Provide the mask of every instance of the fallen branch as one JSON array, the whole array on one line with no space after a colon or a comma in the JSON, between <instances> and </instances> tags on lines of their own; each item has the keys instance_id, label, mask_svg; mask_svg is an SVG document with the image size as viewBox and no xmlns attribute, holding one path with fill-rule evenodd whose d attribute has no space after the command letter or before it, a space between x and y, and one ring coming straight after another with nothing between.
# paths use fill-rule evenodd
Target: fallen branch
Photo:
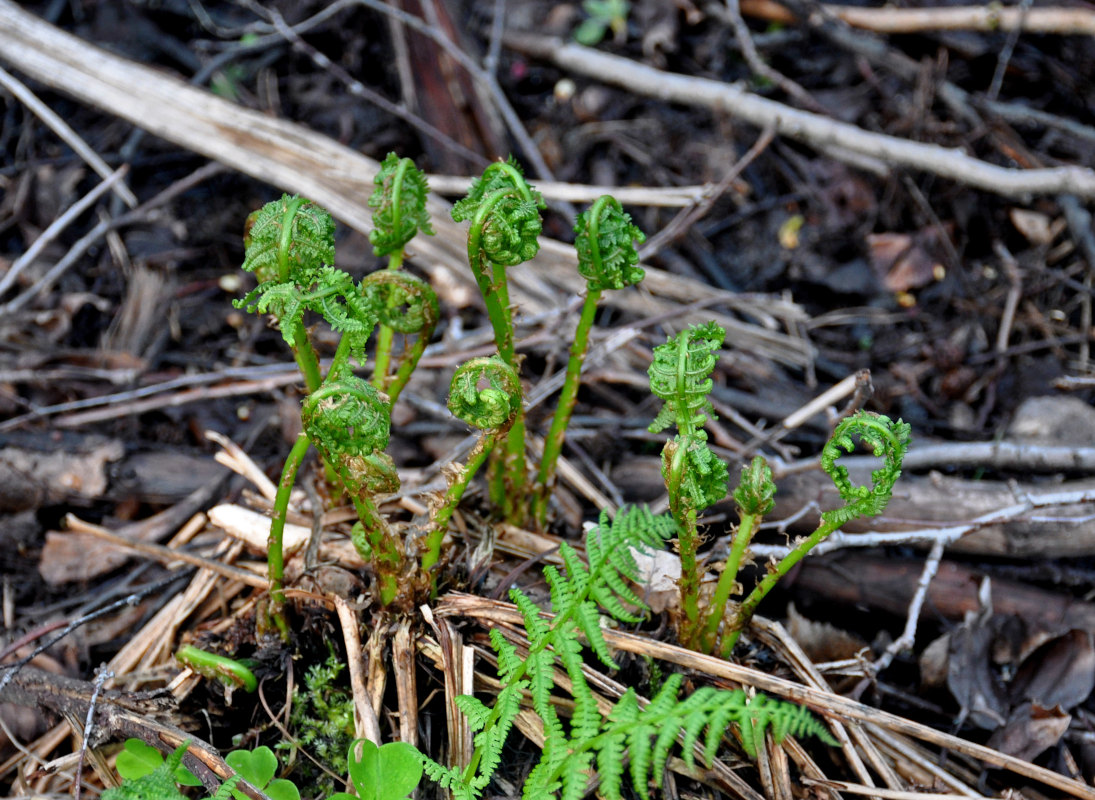
<instances>
[{"instance_id":1,"label":"fallen branch","mask_svg":"<svg viewBox=\"0 0 1095 800\"><path fill-rule=\"evenodd\" d=\"M892 165L928 172L977 188L1010 197L1021 197L1034 194L1071 194L1095 200L1095 170L1076 166L1023 170L1005 168L968 156L959 150L900 139L790 107L750 93L738 85L666 72L626 59L546 36L515 34L506 37L507 45L529 56L549 60L561 68L644 95L667 101L711 108L763 128L773 126L778 133L835 155L842 149L855 156L875 158Z\"/></svg>"},{"instance_id":2,"label":"fallen branch","mask_svg":"<svg viewBox=\"0 0 1095 800\"><path fill-rule=\"evenodd\" d=\"M989 32L1008 32L1016 30L1031 34L1095 35L1095 13L1086 8L1042 7L1023 9L992 4L974 6L909 8L886 7L870 8L841 5L824 5L823 9L851 26L885 34L965 30ZM797 16L775 0L741 0L742 14L775 22L786 23L796 22Z\"/></svg>"}]
</instances>

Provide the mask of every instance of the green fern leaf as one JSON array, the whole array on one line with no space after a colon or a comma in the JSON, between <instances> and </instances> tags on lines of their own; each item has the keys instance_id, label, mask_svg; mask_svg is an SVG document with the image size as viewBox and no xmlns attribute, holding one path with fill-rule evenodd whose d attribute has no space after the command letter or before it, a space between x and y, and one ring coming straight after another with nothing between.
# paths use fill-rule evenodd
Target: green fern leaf
<instances>
[{"instance_id":1,"label":"green fern leaf","mask_svg":"<svg viewBox=\"0 0 1095 800\"><path fill-rule=\"evenodd\" d=\"M576 233L575 246L578 258L578 271L587 281L587 288L591 291L618 290L640 283L645 275L643 268L638 267L639 256L634 244L646 240L643 232L633 224L630 215L624 212L616 198L606 195L598 199L589 210L579 215L574 228Z\"/></svg>"},{"instance_id":2,"label":"green fern leaf","mask_svg":"<svg viewBox=\"0 0 1095 800\"><path fill-rule=\"evenodd\" d=\"M374 180L375 189L367 204L374 209L373 219L374 229L369 235L376 256L384 256L403 249L410 240L420 231L428 235L434 234L426 208L428 189L426 177L409 158L399 158L395 152L387 154Z\"/></svg>"},{"instance_id":3,"label":"green fern leaf","mask_svg":"<svg viewBox=\"0 0 1095 800\"><path fill-rule=\"evenodd\" d=\"M268 203L249 217L249 226L245 236L245 258L242 269L255 273L261 283L272 280L291 281L306 287L314 282L314 271L323 265L334 263L334 221L326 210L300 197L284 195L279 200Z\"/></svg>"}]
</instances>

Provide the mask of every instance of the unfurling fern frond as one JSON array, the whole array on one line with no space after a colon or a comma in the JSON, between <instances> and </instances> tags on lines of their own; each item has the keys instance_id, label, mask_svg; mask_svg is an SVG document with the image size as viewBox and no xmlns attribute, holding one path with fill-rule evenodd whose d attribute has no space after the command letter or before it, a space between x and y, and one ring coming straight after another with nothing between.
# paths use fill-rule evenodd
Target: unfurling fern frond
<instances>
[{"instance_id":1,"label":"unfurling fern frond","mask_svg":"<svg viewBox=\"0 0 1095 800\"><path fill-rule=\"evenodd\" d=\"M375 494L396 491L400 484L392 458L385 452L390 436L390 407L373 386L349 373L330 379L305 399L302 410L302 420L306 434L326 462L334 467L347 489L360 500Z\"/></svg>"},{"instance_id":2,"label":"unfurling fern frond","mask_svg":"<svg viewBox=\"0 0 1095 800\"><path fill-rule=\"evenodd\" d=\"M578 257L578 271L587 281L588 291L618 290L641 282L646 272L638 266L639 255L635 248L635 242L644 242L645 234L632 223L630 215L624 212L619 202L613 197L606 195L599 198L589 210L580 214L575 225L576 236L575 247Z\"/></svg>"},{"instance_id":3,"label":"unfurling fern frond","mask_svg":"<svg viewBox=\"0 0 1095 800\"><path fill-rule=\"evenodd\" d=\"M334 221L326 210L298 196L283 195L279 200L268 203L250 217L245 235L245 258L242 269L255 273L260 282L276 280L282 282L293 281L306 287L314 282L314 270L334 262Z\"/></svg>"},{"instance_id":4,"label":"unfurling fern frond","mask_svg":"<svg viewBox=\"0 0 1095 800\"><path fill-rule=\"evenodd\" d=\"M836 486L846 506L823 513L823 520L838 527L859 516L875 516L882 512L892 496L893 488L901 473L901 465L909 443L910 425L900 420L895 422L883 415L861 411L840 421L821 453L821 464ZM875 456L883 459L882 467L872 472L872 486L856 486L851 482L847 469L837 461L845 453L854 452L856 437L871 447Z\"/></svg>"},{"instance_id":5,"label":"unfurling fern frond","mask_svg":"<svg viewBox=\"0 0 1095 800\"><path fill-rule=\"evenodd\" d=\"M382 256L401 251L410 240L420 231L428 235L434 234L426 207L428 188L426 177L409 158L399 158L395 152L387 154L374 181L376 187L368 202L368 206L374 209L373 219L374 229L369 235L376 256Z\"/></svg>"},{"instance_id":6,"label":"unfurling fern frond","mask_svg":"<svg viewBox=\"0 0 1095 800\"><path fill-rule=\"evenodd\" d=\"M368 275L361 281L360 290L369 308L375 310L381 323L388 329L404 334L418 334L412 345L405 346L393 376L387 376L387 364L377 373L385 376L382 388L389 396L391 404L394 405L418 363L437 325L440 315L437 293L424 281L401 270L381 270ZM378 359L383 352L386 363L390 356L390 337L384 350L384 328L378 346Z\"/></svg>"},{"instance_id":7,"label":"unfurling fern frond","mask_svg":"<svg viewBox=\"0 0 1095 800\"><path fill-rule=\"evenodd\" d=\"M716 353L722 346L725 339L725 331L715 321L690 327L654 350L654 359L648 371L652 392L666 403L648 429L655 434L675 423L683 436L701 431L708 416L713 416L713 410L707 396L713 388L713 383L709 377L718 359Z\"/></svg>"},{"instance_id":8,"label":"unfurling fern frond","mask_svg":"<svg viewBox=\"0 0 1095 800\"><path fill-rule=\"evenodd\" d=\"M471 359L455 371L451 382L448 408L456 417L482 430L498 429L506 426L520 409L521 399L521 384L516 372L497 356Z\"/></svg>"}]
</instances>

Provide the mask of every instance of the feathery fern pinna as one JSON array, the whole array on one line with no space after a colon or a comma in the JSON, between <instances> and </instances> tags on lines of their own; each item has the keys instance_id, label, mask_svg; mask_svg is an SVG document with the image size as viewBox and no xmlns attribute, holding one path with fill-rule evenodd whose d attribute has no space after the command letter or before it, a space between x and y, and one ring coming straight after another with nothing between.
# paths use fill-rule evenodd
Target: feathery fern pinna
<instances>
[{"instance_id":1,"label":"feathery fern pinna","mask_svg":"<svg viewBox=\"0 0 1095 800\"><path fill-rule=\"evenodd\" d=\"M596 769L600 778L599 792L610 800L621 800L626 753L630 753L629 777L641 798L649 798L649 780L659 781L669 754L679 737L684 760L693 763L693 746L703 735L704 757L710 763L731 723L737 726L743 750L754 756L769 729L777 741L787 735L813 734L835 745L824 726L804 708L758 695L750 700L744 692L702 687L680 701L681 675L672 675L648 704L630 688L607 716L602 714L584 675L581 637L606 667L617 667L601 631L600 608L624 623L639 621L635 609L646 608L628 584L639 576L633 552L660 548L676 529L674 519L634 507L623 510L611 523L606 515L586 534L587 563L565 542L559 546L566 572L547 566L543 572L550 588L554 617L545 621L538 607L518 589L511 590L511 598L523 615L530 648L524 659L496 628L489 633L497 654L502 688L492 708L470 695L456 699L475 734L475 752L467 769L447 768L426 758L426 773L460 800L472 800L480 795L500 762L505 739L518 712L522 693L528 691L535 711L543 722L545 740L542 757L525 782L523 797L538 800L559 795L567 800L584 797L590 770ZM571 680L574 703L569 725L560 718L550 700L556 658Z\"/></svg>"},{"instance_id":2,"label":"feathery fern pinna","mask_svg":"<svg viewBox=\"0 0 1095 800\"><path fill-rule=\"evenodd\" d=\"M680 529L679 546L681 561L680 589L683 617L679 634L681 642L690 642L698 629L700 620L699 601L700 575L696 557L699 544L697 517L699 512L723 498L727 494L728 467L707 445L707 435L703 428L708 416L713 416L713 409L707 397L713 386L710 376L725 338L725 331L714 322L690 327L654 350L654 358L649 370L651 391L665 403L648 430L655 433L675 424L679 435L666 443L662 453L662 472L668 492L670 507Z\"/></svg>"}]
</instances>

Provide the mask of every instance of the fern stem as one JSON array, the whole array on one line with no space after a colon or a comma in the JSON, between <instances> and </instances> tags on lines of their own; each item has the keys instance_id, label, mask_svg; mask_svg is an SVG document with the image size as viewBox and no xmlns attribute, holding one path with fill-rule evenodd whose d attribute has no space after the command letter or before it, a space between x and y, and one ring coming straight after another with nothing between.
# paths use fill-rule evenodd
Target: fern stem
<instances>
[{"instance_id":1,"label":"fern stem","mask_svg":"<svg viewBox=\"0 0 1095 800\"><path fill-rule=\"evenodd\" d=\"M389 382L388 375L390 366L394 336L394 331L390 326L381 324L378 331L374 365L373 384L378 390L387 392ZM391 253L387 269L393 271L401 268L404 258L404 252L402 249ZM402 172L399 172L396 179L401 183ZM396 211L396 225L398 226L398 211ZM394 406L395 398L391 400ZM398 203L394 207L399 208Z\"/></svg>"},{"instance_id":2,"label":"fern stem","mask_svg":"<svg viewBox=\"0 0 1095 800\"><path fill-rule=\"evenodd\" d=\"M760 519L759 515L743 514L733 538L730 551L723 570L720 575L705 623L699 637L698 645L701 652L710 653L714 646L719 626L726 613L727 603L736 586L738 572L743 558Z\"/></svg>"},{"instance_id":3,"label":"fern stem","mask_svg":"<svg viewBox=\"0 0 1095 800\"><path fill-rule=\"evenodd\" d=\"M726 633L723 638L721 652L724 657L728 657L740 636L741 630L751 617L760 603L774 587L810 550L841 526L841 520L827 520L823 517L822 522L814 532L797 544L793 550L781 559L774 569L769 569L764 577L743 601L728 624Z\"/></svg>"},{"instance_id":4,"label":"fern stem","mask_svg":"<svg viewBox=\"0 0 1095 800\"><path fill-rule=\"evenodd\" d=\"M561 453L567 428L575 407L580 383L580 375L588 347L589 339L601 291L592 289L587 292L571 348L565 379L551 426L544 442L544 447L538 475L534 505L534 517L542 527L546 522L549 498L553 489L558 459ZM591 236L595 236L595 232L591 231ZM590 222L591 230L594 223Z\"/></svg>"},{"instance_id":5,"label":"fern stem","mask_svg":"<svg viewBox=\"0 0 1095 800\"><path fill-rule=\"evenodd\" d=\"M273 516L268 537L268 577L270 584L271 616L283 639L288 640L289 634L288 624L284 614L285 596L283 588L284 566L283 540L290 496L300 466L307 452L310 442L306 434L300 433L297 438L285 462L274 500Z\"/></svg>"},{"instance_id":6,"label":"fern stem","mask_svg":"<svg viewBox=\"0 0 1095 800\"><path fill-rule=\"evenodd\" d=\"M351 536L351 540L355 548L365 561L371 564L376 574L380 602L382 606L389 606L399 595L399 576L402 559L398 544L387 522L380 513L374 500L369 496L351 496L360 522L354 526Z\"/></svg>"},{"instance_id":7,"label":"fern stem","mask_svg":"<svg viewBox=\"0 0 1095 800\"><path fill-rule=\"evenodd\" d=\"M426 551L421 558L421 569L427 573L439 562L441 545L450 520L465 492L467 487L505 432L501 431L494 435L486 435L480 438L469 455L468 461L460 469L458 478L451 483L436 511L431 516L430 525L426 538Z\"/></svg>"},{"instance_id":8,"label":"fern stem","mask_svg":"<svg viewBox=\"0 0 1095 800\"><path fill-rule=\"evenodd\" d=\"M697 512L691 499L683 489L683 485L687 463L684 436L677 441L668 442L663 450L663 464L667 455L672 451L666 475L666 483L670 509L679 528L678 539L681 573L678 584L681 597L683 617L680 630L680 640L684 642L690 641L699 624L699 597L700 579L696 557L699 541L697 525Z\"/></svg>"}]
</instances>

